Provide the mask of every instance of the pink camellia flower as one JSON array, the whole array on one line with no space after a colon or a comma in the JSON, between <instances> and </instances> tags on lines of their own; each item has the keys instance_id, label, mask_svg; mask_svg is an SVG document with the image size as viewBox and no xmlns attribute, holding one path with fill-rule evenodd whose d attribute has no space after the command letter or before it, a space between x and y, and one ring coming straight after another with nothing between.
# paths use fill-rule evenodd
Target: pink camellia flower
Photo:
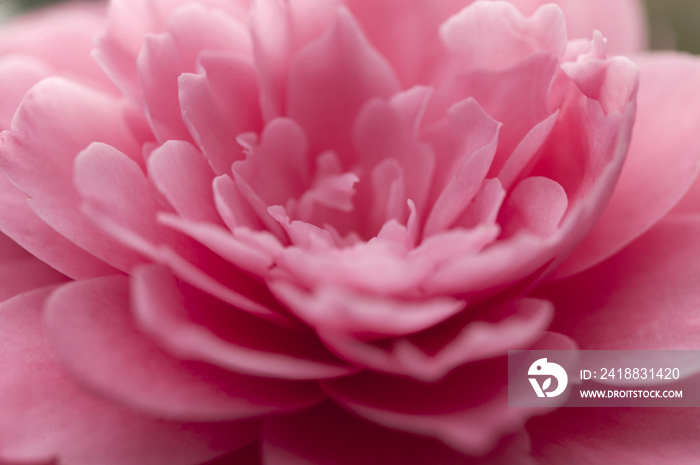
<instances>
[{"instance_id":1,"label":"pink camellia flower","mask_svg":"<svg viewBox=\"0 0 700 465\"><path fill-rule=\"evenodd\" d=\"M14 21L0 30L0 289L0 462L81 465L307 464L344 465L691 463L699 454L700 419L689 409L517 409L506 406L506 356L508 349L697 348L700 289L700 189L694 182L700 166L700 60L683 54L646 54L643 9L632 0L489 1L449 0L114 0L109 5L67 4Z\"/></svg>"}]
</instances>

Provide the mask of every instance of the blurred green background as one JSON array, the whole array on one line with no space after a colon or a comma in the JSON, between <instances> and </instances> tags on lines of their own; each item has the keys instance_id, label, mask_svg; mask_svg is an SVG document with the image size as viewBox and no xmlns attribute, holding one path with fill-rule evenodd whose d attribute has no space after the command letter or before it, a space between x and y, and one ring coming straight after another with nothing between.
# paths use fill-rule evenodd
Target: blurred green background
<instances>
[{"instance_id":1,"label":"blurred green background","mask_svg":"<svg viewBox=\"0 0 700 465\"><path fill-rule=\"evenodd\" d=\"M693 53L700 54L700 0L645 0L647 8L650 30L650 44L652 49L675 49L688 51ZM36 7L57 0L0 0L0 17L9 15L25 9Z\"/></svg>"}]
</instances>

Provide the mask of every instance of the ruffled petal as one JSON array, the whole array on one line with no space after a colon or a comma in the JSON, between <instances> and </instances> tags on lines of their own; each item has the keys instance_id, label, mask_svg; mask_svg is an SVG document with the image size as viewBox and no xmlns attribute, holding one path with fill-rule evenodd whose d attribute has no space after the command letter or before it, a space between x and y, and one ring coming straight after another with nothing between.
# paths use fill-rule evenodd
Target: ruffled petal
<instances>
[{"instance_id":1,"label":"ruffled petal","mask_svg":"<svg viewBox=\"0 0 700 465\"><path fill-rule=\"evenodd\" d=\"M80 198L73 185L73 161L77 154L89 144L96 141L109 144L142 164L141 147L142 141L132 132L132 128L140 128L143 121L134 116L122 102L110 96L60 78L50 78L40 82L30 90L19 108L11 130L0 134L0 166L9 179L27 195L31 207L37 215L54 229L74 243L122 271L128 269L134 260L134 255L100 232L80 211Z\"/></svg>"},{"instance_id":2,"label":"ruffled petal","mask_svg":"<svg viewBox=\"0 0 700 465\"><path fill-rule=\"evenodd\" d=\"M68 371L82 382L106 396L158 417L178 420L199 421L220 421L253 417L277 411L292 410L309 406L323 397L315 383L296 383L249 376L204 363L183 361L164 351L145 334L136 328L129 312L129 278L120 276L81 281L64 286L54 293L46 302L44 319L49 337L56 354Z\"/></svg>"},{"instance_id":3,"label":"ruffled petal","mask_svg":"<svg viewBox=\"0 0 700 465\"><path fill-rule=\"evenodd\" d=\"M373 341L366 341L347 335L347 331L354 329L347 316L340 322L347 322L344 328L339 323L319 325L319 335L326 345L343 358L357 365L387 373L408 376L424 382L434 382L442 378L455 368L464 364L502 355L508 350L526 348L541 338L552 318L553 308L549 302L535 299L524 299L517 301L509 301L472 312L463 312L440 323L439 315L431 316L438 323L424 331L405 337ZM439 309L440 299L421 303L426 308ZM386 317L384 324L391 323L391 319ZM374 332L381 327L375 323ZM393 330L401 326L393 324ZM450 300L442 299L445 305Z\"/></svg>"},{"instance_id":4,"label":"ruffled petal","mask_svg":"<svg viewBox=\"0 0 700 465\"><path fill-rule=\"evenodd\" d=\"M142 97L136 61L143 45L144 37L149 33L164 33L167 29L167 22L172 12L190 0L136 0L117 0L109 3L108 17L103 29L96 39L97 48L94 53L96 59L117 86L135 105L142 106ZM212 0L204 2L209 6L225 9L240 20L245 20L247 2L243 0L233 2Z\"/></svg>"},{"instance_id":5,"label":"ruffled petal","mask_svg":"<svg viewBox=\"0 0 700 465\"><path fill-rule=\"evenodd\" d=\"M190 3L177 8L168 19L166 33L146 36L144 45L137 60L137 65L145 111L158 141L162 143L168 140L190 140L190 135L183 120L178 97L178 78L181 74L194 72L197 58L200 52L204 50L236 52L246 57L251 57L250 42L244 23L220 9L208 9L200 4Z\"/></svg>"},{"instance_id":6,"label":"ruffled petal","mask_svg":"<svg viewBox=\"0 0 700 465\"><path fill-rule=\"evenodd\" d=\"M273 324L248 315L204 294L199 293L176 281L168 270L155 266L138 269L132 281L134 310L142 328L151 334L172 351L187 359L202 360L243 373L274 378L298 380L327 378L351 373L357 370L332 356L313 336L305 332L285 329Z\"/></svg>"},{"instance_id":7,"label":"ruffled petal","mask_svg":"<svg viewBox=\"0 0 700 465\"><path fill-rule=\"evenodd\" d=\"M439 298L421 301L402 301L394 299L369 296L334 287L321 287L312 294L283 281L277 281L269 283L275 295L287 304L293 312L321 333L338 333L348 336L359 336L363 338L402 335L422 330L448 318L464 308L464 302L450 298Z\"/></svg>"},{"instance_id":8,"label":"ruffled petal","mask_svg":"<svg viewBox=\"0 0 700 465\"><path fill-rule=\"evenodd\" d=\"M233 53L217 52L203 52L199 55L198 66L203 70L198 74L184 73L178 77L179 89L179 101L185 125L202 150L215 172L219 175L230 173L232 163L243 158L242 150L236 139L239 134L252 131L257 133L262 130L262 117L260 113L258 84L256 71L249 59Z\"/></svg>"},{"instance_id":9,"label":"ruffled petal","mask_svg":"<svg viewBox=\"0 0 700 465\"><path fill-rule=\"evenodd\" d=\"M416 87L396 95L390 101L372 100L363 107L354 123L353 132L354 146L363 169L370 170L384 160L395 159L402 169L405 182L406 198L413 201L419 214L423 214L429 194L437 157L432 147L422 140L419 133L422 115L431 93L431 89L424 87ZM362 193L358 193L360 204L367 201L362 199ZM405 209L405 202L401 206Z\"/></svg>"},{"instance_id":10,"label":"ruffled petal","mask_svg":"<svg viewBox=\"0 0 700 465\"><path fill-rule=\"evenodd\" d=\"M647 45L647 29L644 2L636 0L509 0L519 8L526 15L531 14L543 4L554 3L562 10L566 19L566 31L569 39L589 39L593 30L599 30L607 40L608 51L613 55L628 54L644 50Z\"/></svg>"},{"instance_id":11,"label":"ruffled petal","mask_svg":"<svg viewBox=\"0 0 700 465\"><path fill-rule=\"evenodd\" d=\"M565 19L560 9L553 5L549 5L538 8L530 17L525 18L512 4L505 1L475 2L447 20L440 28L440 37L453 58L457 60L461 69L482 69L501 70L509 68L528 56L538 52L545 52L562 59L566 49L566 26Z\"/></svg>"},{"instance_id":12,"label":"ruffled petal","mask_svg":"<svg viewBox=\"0 0 700 465\"><path fill-rule=\"evenodd\" d=\"M638 111L628 155L613 195L605 211L591 232L557 273L558 277L568 276L589 268L610 256L641 235L660 219L679 201L695 180L700 169L700 140L695 123L700 117L700 105L688 104L695 94L694 90L700 83L700 61L692 57L676 54L639 56L636 61L641 68L641 79L638 97Z\"/></svg>"},{"instance_id":13,"label":"ruffled petal","mask_svg":"<svg viewBox=\"0 0 700 465\"><path fill-rule=\"evenodd\" d=\"M262 283L190 239L176 231L157 222L157 213L160 209L154 190L139 167L127 157L112 147L102 144L93 144L76 159L76 184L84 199L83 212L110 236L118 240L120 245L130 248L137 257L133 265L151 260L171 266L178 276L234 305L254 313L277 317L277 313L267 307L277 305Z\"/></svg>"}]
</instances>

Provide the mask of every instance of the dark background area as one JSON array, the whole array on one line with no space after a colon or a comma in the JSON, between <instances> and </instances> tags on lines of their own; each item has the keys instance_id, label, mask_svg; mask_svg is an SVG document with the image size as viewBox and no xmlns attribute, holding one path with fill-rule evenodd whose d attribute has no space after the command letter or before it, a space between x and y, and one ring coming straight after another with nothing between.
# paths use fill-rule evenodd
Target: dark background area
<instances>
[{"instance_id":1,"label":"dark background area","mask_svg":"<svg viewBox=\"0 0 700 465\"><path fill-rule=\"evenodd\" d=\"M650 46L654 49L677 49L700 54L700 0L645 0L648 16L650 35ZM4 15L16 13L23 10L37 7L57 0L0 0L0 7Z\"/></svg>"}]
</instances>

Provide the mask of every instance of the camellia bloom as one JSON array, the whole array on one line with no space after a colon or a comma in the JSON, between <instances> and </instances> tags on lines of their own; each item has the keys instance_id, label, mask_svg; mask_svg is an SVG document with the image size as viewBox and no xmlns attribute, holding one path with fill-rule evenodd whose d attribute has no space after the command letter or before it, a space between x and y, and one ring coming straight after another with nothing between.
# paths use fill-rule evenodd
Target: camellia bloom
<instances>
[{"instance_id":1,"label":"camellia bloom","mask_svg":"<svg viewBox=\"0 0 700 465\"><path fill-rule=\"evenodd\" d=\"M506 354L509 349L695 348L698 332L696 312L700 271L698 188L692 187L700 165L700 61L682 54L645 55L643 10L633 0L560 1L342 0L114 0L105 11L101 5L69 4L16 20L0 31L0 193L0 295L0 460L67 464L324 464L604 463L681 462L700 453L695 437L700 420L686 410L517 409L506 407Z\"/></svg>"}]
</instances>

